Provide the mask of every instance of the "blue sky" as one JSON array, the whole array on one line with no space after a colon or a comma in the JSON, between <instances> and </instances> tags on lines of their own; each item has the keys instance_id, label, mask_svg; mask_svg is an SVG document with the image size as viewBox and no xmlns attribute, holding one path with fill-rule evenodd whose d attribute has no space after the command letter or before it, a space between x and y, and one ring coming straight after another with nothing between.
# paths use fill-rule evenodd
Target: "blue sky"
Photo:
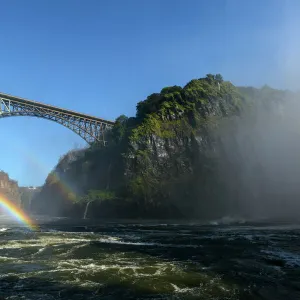
<instances>
[{"instance_id":1,"label":"blue sky","mask_svg":"<svg viewBox=\"0 0 300 300\"><path fill-rule=\"evenodd\" d=\"M230 80L235 84L259 86L266 84L280 88L298 89L300 74L300 19L300 1L269 0L222 0L218 1L186 0L126 0L42 0L0 0L1 21L0 32L0 91L113 120L121 114L134 115L136 103L144 99L151 93L159 91L166 85L185 85L190 79L203 77L208 73L221 73L225 79ZM39 185L43 183L48 173L56 164L60 156L76 146L84 146L84 141L69 130L55 123L40 119L24 117L0 119L1 128L0 169L5 171L21 185Z\"/></svg>"}]
</instances>

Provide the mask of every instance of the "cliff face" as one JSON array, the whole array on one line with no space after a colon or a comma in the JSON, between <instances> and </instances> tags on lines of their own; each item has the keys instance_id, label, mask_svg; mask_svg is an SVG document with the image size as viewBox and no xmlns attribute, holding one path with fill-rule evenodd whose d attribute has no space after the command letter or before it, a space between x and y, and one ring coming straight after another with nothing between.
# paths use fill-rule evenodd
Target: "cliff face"
<instances>
[{"instance_id":1,"label":"cliff face","mask_svg":"<svg viewBox=\"0 0 300 300\"><path fill-rule=\"evenodd\" d=\"M70 214L70 210L72 210L75 198L83 194L84 184L84 173L78 170L78 174L73 168L75 162L83 157L85 151L81 150L71 151L62 158L60 160L58 164L52 172L47 177L44 185L34 195L31 202L30 210L35 213L56 216L65 216ZM80 183L77 181L80 180Z\"/></svg>"},{"instance_id":2,"label":"cliff face","mask_svg":"<svg viewBox=\"0 0 300 300\"><path fill-rule=\"evenodd\" d=\"M193 216L199 201L195 196L199 184L203 186L202 194L205 198L214 181L210 170L213 166L212 155L206 155L213 148L213 140L210 131L218 124L219 120L238 113L242 98L237 89L229 82L224 81L220 75L209 75L205 78L192 80L184 87L175 86L162 89L160 93L152 94L145 100L138 103L136 117L132 118L121 116L117 119L115 126L106 136L109 141L108 148L95 145L77 154L74 160L69 159L72 153L67 154L48 177L42 190L33 203L33 207L37 212L62 215L75 214L83 215L88 204L88 217L112 216L123 217L166 217ZM205 214L214 203L216 199L212 199L209 204L203 200L207 208L201 213ZM68 192L61 187L69 186ZM204 177L211 177L210 181ZM207 166L203 167L204 160Z\"/></svg>"},{"instance_id":3,"label":"cliff face","mask_svg":"<svg viewBox=\"0 0 300 300\"><path fill-rule=\"evenodd\" d=\"M21 206L23 210L30 211L32 199L36 196L35 195L39 193L41 189L40 187L21 187L19 188L20 196Z\"/></svg>"},{"instance_id":4,"label":"cliff face","mask_svg":"<svg viewBox=\"0 0 300 300\"><path fill-rule=\"evenodd\" d=\"M192 80L184 87L173 86L165 88L137 104L137 113L135 117L120 116L111 131L107 133L108 146L93 145L87 149L68 153L58 164L48 177L41 191L33 201L33 208L39 213L64 216L109 217L189 218L213 219L231 214L247 216L264 215L271 212L279 214L286 205L281 203L281 196L285 190L284 200L290 198L290 212L296 199L300 194L300 176L294 175L292 179L290 173L293 164L299 161L299 166L293 168L294 174L298 174L300 167L300 138L298 132L298 107L290 107L286 99L291 97L291 93L264 87L260 89L250 88L238 88L218 75L208 75L204 78ZM292 149L284 150L283 145L293 145ZM273 199L278 199L276 213L274 207Z\"/></svg>"},{"instance_id":5,"label":"cliff face","mask_svg":"<svg viewBox=\"0 0 300 300\"><path fill-rule=\"evenodd\" d=\"M15 181L9 178L8 174L2 171L0 171L0 194L4 196L7 199L17 204L18 205L20 205L21 202L20 193L17 181Z\"/></svg>"}]
</instances>

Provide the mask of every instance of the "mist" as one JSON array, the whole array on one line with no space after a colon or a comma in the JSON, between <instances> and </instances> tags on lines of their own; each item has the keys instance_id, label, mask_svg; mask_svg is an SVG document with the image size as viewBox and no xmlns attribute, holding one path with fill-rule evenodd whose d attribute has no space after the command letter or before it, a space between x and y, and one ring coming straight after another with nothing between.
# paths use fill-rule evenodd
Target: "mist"
<instances>
[{"instance_id":1,"label":"mist","mask_svg":"<svg viewBox=\"0 0 300 300\"><path fill-rule=\"evenodd\" d=\"M287 220L300 218L300 108L299 95L281 91L282 96L280 100L270 97L266 98L256 97L252 108L243 113L238 117L228 120L218 130L219 149L221 156L219 167L219 175L225 192L228 214L253 219L280 219Z\"/></svg>"}]
</instances>

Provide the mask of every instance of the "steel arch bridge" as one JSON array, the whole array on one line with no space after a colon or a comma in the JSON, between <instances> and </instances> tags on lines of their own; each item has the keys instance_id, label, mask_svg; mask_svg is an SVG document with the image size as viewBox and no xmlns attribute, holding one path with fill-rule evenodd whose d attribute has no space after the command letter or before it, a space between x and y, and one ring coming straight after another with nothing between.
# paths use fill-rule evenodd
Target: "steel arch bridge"
<instances>
[{"instance_id":1,"label":"steel arch bridge","mask_svg":"<svg viewBox=\"0 0 300 300\"><path fill-rule=\"evenodd\" d=\"M29 116L47 119L60 124L70 129L81 137L89 144L96 142L106 145L105 132L114 126L114 122L69 110L60 108L53 106L30 100L18 97L0 93L0 118L15 116Z\"/></svg>"}]
</instances>

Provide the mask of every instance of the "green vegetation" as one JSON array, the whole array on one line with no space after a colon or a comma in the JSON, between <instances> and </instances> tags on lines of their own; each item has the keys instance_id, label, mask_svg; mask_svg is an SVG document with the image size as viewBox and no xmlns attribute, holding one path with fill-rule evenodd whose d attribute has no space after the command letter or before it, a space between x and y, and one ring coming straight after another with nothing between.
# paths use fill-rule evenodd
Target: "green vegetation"
<instances>
[{"instance_id":1,"label":"green vegetation","mask_svg":"<svg viewBox=\"0 0 300 300\"><path fill-rule=\"evenodd\" d=\"M269 104L264 99L270 96L279 102L284 96L285 92L277 91L265 86L261 89L247 88L238 88L229 82L224 80L220 74L215 75L209 74L204 78L191 80L185 87L176 86L163 88L160 93L151 94L147 99L138 103L136 117L127 117L123 115L117 118L114 127L107 135L108 146L94 145L84 150L73 151L65 155L60 161L53 172L49 175L41 191L33 201L32 209L40 213L83 217L86 207L86 203L90 203L88 217L140 217L159 218L198 217L207 218L219 216L231 205L232 201L225 201L233 196L224 184L219 170L221 165L226 165L227 160L218 131L231 126L231 120L249 110L255 104L254 99L260 99L262 103ZM234 179L238 185L238 173Z\"/></svg>"}]
</instances>

